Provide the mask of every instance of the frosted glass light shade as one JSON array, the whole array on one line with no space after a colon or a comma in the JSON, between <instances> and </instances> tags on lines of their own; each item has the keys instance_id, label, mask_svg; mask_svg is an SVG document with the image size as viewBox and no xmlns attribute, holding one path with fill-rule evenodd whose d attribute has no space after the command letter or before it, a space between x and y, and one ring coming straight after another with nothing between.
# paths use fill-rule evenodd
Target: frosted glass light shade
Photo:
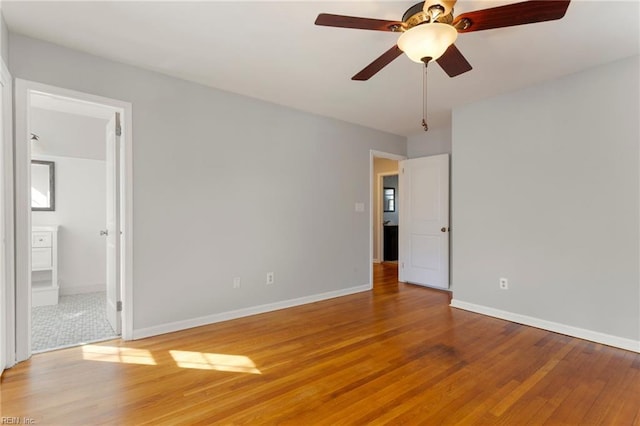
<instances>
[{"instance_id":1,"label":"frosted glass light shade","mask_svg":"<svg viewBox=\"0 0 640 426\"><path fill-rule=\"evenodd\" d=\"M407 30L399 37L397 45L412 61L422 63L422 58L431 57L433 61L442 56L449 46L454 43L457 38L457 30L450 25L436 22L418 25Z\"/></svg>"}]
</instances>

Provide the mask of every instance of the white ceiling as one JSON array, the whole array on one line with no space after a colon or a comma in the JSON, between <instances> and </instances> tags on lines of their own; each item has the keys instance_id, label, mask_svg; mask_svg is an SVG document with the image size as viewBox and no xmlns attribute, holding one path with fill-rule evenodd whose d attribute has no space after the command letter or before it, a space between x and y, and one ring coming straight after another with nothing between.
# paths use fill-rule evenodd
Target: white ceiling
<instances>
[{"instance_id":1,"label":"white ceiling","mask_svg":"<svg viewBox=\"0 0 640 426\"><path fill-rule=\"evenodd\" d=\"M108 120L85 114L70 113L59 109L32 107L30 111L30 130L40 138L37 142L32 142L32 154L35 158L44 155L100 160L104 161L106 154L106 128Z\"/></svg>"},{"instance_id":2,"label":"white ceiling","mask_svg":"<svg viewBox=\"0 0 640 426\"><path fill-rule=\"evenodd\" d=\"M422 66L402 56L367 82L354 82L349 78L395 44L398 34L316 26L312 23L320 12L394 20L398 20L415 1L284 1L232 1L168 2L96 1L46 2L3 0L2 11L11 31L206 85L401 135L409 136L422 132ZM573 0L563 20L493 30L460 34L456 44L475 69L452 80L435 64L429 66L428 115L431 128L449 125L452 107L523 87L640 53L640 4L637 0L607 1ZM454 14L507 4L515 1L458 0Z\"/></svg>"},{"instance_id":3,"label":"white ceiling","mask_svg":"<svg viewBox=\"0 0 640 426\"><path fill-rule=\"evenodd\" d=\"M114 116L114 109L103 105L63 97L39 92L31 92L29 100L30 109L29 113L30 131L39 137L38 142L32 142L32 156L46 155L100 160L105 161L106 151L105 139L107 122Z\"/></svg>"}]
</instances>

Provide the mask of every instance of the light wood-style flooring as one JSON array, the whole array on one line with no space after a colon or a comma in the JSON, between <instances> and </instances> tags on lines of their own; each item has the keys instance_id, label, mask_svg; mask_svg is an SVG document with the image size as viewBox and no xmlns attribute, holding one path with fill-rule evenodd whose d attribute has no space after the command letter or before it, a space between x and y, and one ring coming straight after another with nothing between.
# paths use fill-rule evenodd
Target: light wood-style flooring
<instances>
[{"instance_id":1,"label":"light wood-style flooring","mask_svg":"<svg viewBox=\"0 0 640 426\"><path fill-rule=\"evenodd\" d=\"M4 372L1 384L0 416L30 417L39 425L135 425L226 424L249 425L277 424L294 425L421 425L479 424L484 425L640 425L640 354L621 350L451 308L448 293L397 282L397 264L374 265L375 285L373 291L131 342L113 341L41 354Z\"/></svg>"}]
</instances>

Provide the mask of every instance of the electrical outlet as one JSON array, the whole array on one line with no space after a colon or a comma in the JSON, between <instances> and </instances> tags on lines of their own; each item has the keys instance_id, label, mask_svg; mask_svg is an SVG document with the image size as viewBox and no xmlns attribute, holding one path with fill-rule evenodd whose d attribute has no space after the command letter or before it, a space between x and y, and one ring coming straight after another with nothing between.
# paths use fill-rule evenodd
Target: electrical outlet
<instances>
[{"instance_id":1,"label":"electrical outlet","mask_svg":"<svg viewBox=\"0 0 640 426\"><path fill-rule=\"evenodd\" d=\"M237 288L236 289L241 287L241 278L239 277L234 277L233 280L233 288Z\"/></svg>"},{"instance_id":2,"label":"electrical outlet","mask_svg":"<svg viewBox=\"0 0 640 426\"><path fill-rule=\"evenodd\" d=\"M275 281L274 272L268 272L266 278L266 284L269 285L274 283Z\"/></svg>"},{"instance_id":3,"label":"electrical outlet","mask_svg":"<svg viewBox=\"0 0 640 426\"><path fill-rule=\"evenodd\" d=\"M499 282L500 289L507 290L508 290L508 279L506 278L501 278L500 277Z\"/></svg>"}]
</instances>

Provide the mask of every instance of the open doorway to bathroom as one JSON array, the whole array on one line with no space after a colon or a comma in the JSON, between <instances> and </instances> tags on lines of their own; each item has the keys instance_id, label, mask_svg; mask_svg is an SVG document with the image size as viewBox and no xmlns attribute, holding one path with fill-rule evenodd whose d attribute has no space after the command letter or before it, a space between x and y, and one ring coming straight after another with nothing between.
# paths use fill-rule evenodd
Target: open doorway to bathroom
<instances>
[{"instance_id":1,"label":"open doorway to bathroom","mask_svg":"<svg viewBox=\"0 0 640 426\"><path fill-rule=\"evenodd\" d=\"M31 285L32 289L31 308L31 351L35 353L118 337L120 330L114 330L107 317L107 247L105 241L107 214L107 128L114 113L111 108L38 92L30 93L29 118L29 142L31 146Z\"/></svg>"},{"instance_id":2,"label":"open doorway to bathroom","mask_svg":"<svg viewBox=\"0 0 640 426\"><path fill-rule=\"evenodd\" d=\"M15 113L14 175L15 189L15 315L7 326L15 332L15 346L11 349L16 363L28 359L33 353L120 336L124 339L132 339L132 261L132 104L127 102L17 78L14 85ZM50 319L45 336L49 342L44 347L35 344L33 311L42 306L52 310L54 305L66 319L75 320L74 328L65 329L62 323ZM93 318L91 312L104 312L110 329L102 323L81 322L80 318ZM64 309L66 296L74 296L73 305L81 309L73 312ZM39 159L41 168L32 175L32 159ZM90 143L94 133L102 145ZM90 119L86 126L80 125L80 118ZM89 122L101 130L89 131ZM99 204L101 212L94 214ZM50 136L52 132L63 137ZM99 215L100 220L89 219ZM73 341L64 340L71 335Z\"/></svg>"}]
</instances>

